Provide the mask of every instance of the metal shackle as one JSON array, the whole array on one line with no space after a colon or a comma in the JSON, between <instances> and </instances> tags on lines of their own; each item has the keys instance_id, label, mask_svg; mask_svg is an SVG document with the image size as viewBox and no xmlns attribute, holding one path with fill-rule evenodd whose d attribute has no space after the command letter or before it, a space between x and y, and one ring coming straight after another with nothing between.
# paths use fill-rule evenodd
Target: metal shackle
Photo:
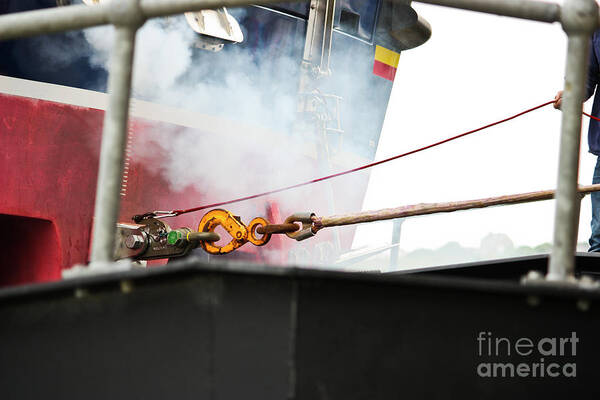
<instances>
[{"instance_id":1,"label":"metal shackle","mask_svg":"<svg viewBox=\"0 0 600 400\"><path fill-rule=\"evenodd\" d=\"M284 224L291 223L302 223L300 230L293 232L288 232L285 234L289 237L298 241L301 241L315 236L316 232L313 231L313 217L315 217L315 213L306 212L302 213L296 213L290 216L285 220Z\"/></svg>"}]
</instances>

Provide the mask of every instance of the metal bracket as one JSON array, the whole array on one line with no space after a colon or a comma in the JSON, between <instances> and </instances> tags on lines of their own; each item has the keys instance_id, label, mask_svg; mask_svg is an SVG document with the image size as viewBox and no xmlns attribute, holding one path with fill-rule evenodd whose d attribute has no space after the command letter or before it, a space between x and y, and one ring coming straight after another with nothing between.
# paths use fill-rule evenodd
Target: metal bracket
<instances>
[{"instance_id":1,"label":"metal bracket","mask_svg":"<svg viewBox=\"0 0 600 400\"><path fill-rule=\"evenodd\" d=\"M573 288L588 290L596 290L600 288L600 282L587 275L584 275L580 277L570 276L563 280L549 280L539 271L532 270L526 275L521 278L521 284L525 285L534 286L556 287Z\"/></svg>"}]
</instances>

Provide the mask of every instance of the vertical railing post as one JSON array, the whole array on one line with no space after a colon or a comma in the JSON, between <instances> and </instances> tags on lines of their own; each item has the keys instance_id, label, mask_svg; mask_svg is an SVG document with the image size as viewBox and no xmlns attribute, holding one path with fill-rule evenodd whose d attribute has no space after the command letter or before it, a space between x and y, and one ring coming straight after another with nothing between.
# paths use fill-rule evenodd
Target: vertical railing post
<instances>
[{"instance_id":1,"label":"vertical railing post","mask_svg":"<svg viewBox=\"0 0 600 400\"><path fill-rule=\"evenodd\" d=\"M111 22L115 27L114 42L111 57L108 84L108 93L109 97L107 109L104 118L95 204L93 232L91 254L91 267L114 261L116 226L120 205L120 191L126 145L130 95L136 32L144 21L139 5L138 0L121 0L111 3Z\"/></svg>"},{"instance_id":2,"label":"vertical railing post","mask_svg":"<svg viewBox=\"0 0 600 400\"><path fill-rule=\"evenodd\" d=\"M400 218L398 219L394 219L393 222L392 238L391 243L392 246L390 250L390 261L389 270L392 271L398 268L399 258L399 246L401 234L401 228L405 218Z\"/></svg>"},{"instance_id":3,"label":"vertical railing post","mask_svg":"<svg viewBox=\"0 0 600 400\"><path fill-rule=\"evenodd\" d=\"M575 253L578 229L580 206L580 199L577 191L582 111L582 104L584 99L590 38L598 23L598 6L594 0L566 0L562 9L561 21L568 38L568 46L564 89L562 107L562 122L560 146L558 180L556 194L556 203L553 246L548 271L546 278L551 281L565 281L571 279L574 274Z\"/></svg>"}]
</instances>

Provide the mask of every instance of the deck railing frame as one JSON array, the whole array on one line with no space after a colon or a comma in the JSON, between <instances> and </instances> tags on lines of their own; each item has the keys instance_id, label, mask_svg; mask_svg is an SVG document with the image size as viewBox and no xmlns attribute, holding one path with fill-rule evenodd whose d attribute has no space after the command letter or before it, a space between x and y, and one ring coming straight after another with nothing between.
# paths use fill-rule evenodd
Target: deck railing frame
<instances>
[{"instance_id":1,"label":"deck railing frame","mask_svg":"<svg viewBox=\"0 0 600 400\"><path fill-rule=\"evenodd\" d=\"M95 6L77 5L0 15L0 40L45 34L112 24L116 28L109 74L108 92L109 100L104 119L94 219L94 225L90 267L107 265L112 262L115 239L115 228L120 206L120 187L126 143L132 72L136 32L147 19L206 9L280 3L281 0L117 0ZM563 106L553 246L546 280L562 282L572 279L574 273L575 251L579 220L580 200L577 193L580 138L581 134L581 105L584 98L590 37L599 24L598 6L594 0L565 0L563 5L533 0L420 0L418 2L549 23L560 22L568 38L568 45Z\"/></svg>"}]
</instances>

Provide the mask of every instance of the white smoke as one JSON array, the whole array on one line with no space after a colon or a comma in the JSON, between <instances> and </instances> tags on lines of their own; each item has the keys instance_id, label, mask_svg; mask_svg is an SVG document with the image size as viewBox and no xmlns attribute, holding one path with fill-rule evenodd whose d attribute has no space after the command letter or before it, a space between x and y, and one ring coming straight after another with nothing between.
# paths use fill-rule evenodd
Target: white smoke
<instances>
[{"instance_id":1,"label":"white smoke","mask_svg":"<svg viewBox=\"0 0 600 400\"><path fill-rule=\"evenodd\" d=\"M275 49L250 50L234 44L226 51L214 53L193 48L197 37L181 17L148 21L137 34L132 91L135 98L197 112L199 121L205 116L216 116L235 123L221 125L218 130L185 128L161 124L146 130L136 137L132 158L163 177L175 193L191 186L200 193L207 194L211 202L249 195L305 181L331 171L317 171L315 157L322 140L309 130L298 129L302 124L297 112L300 57L301 51L292 52L304 46L304 35L282 34ZM313 211L320 215L359 211L366 186L365 172L335 179L335 210L328 209L327 182L271 196L284 206L282 212ZM349 47L345 56L334 66L333 77L324 89L334 91L341 83L349 93L342 103L342 114L351 116L354 126L341 128L358 133L367 128L368 118L363 118L376 103L366 79L357 79L357 75L371 76L372 57L359 65L356 61L360 57ZM108 69L114 35L112 26L85 30L84 34L93 51L89 58L91 65ZM349 137L342 137L346 151L352 157L345 159L338 152L335 169L357 166L366 159L354 156L360 151L364 152L364 143L353 143ZM245 216L244 221L264 211L264 199L231 206L232 211ZM329 143L337 143L334 133ZM245 40L259 40L247 36Z\"/></svg>"},{"instance_id":2,"label":"white smoke","mask_svg":"<svg viewBox=\"0 0 600 400\"><path fill-rule=\"evenodd\" d=\"M154 19L147 22L140 30L137 35L133 80L134 96L138 93L141 97L150 98L158 98L176 84L176 80L189 68L191 60L191 51L188 44L193 38L193 32L180 24L170 24L163 21ZM84 35L95 51L91 55L89 59L91 65L108 69L110 56L114 38L114 29L110 27L98 27L85 30Z\"/></svg>"}]
</instances>

